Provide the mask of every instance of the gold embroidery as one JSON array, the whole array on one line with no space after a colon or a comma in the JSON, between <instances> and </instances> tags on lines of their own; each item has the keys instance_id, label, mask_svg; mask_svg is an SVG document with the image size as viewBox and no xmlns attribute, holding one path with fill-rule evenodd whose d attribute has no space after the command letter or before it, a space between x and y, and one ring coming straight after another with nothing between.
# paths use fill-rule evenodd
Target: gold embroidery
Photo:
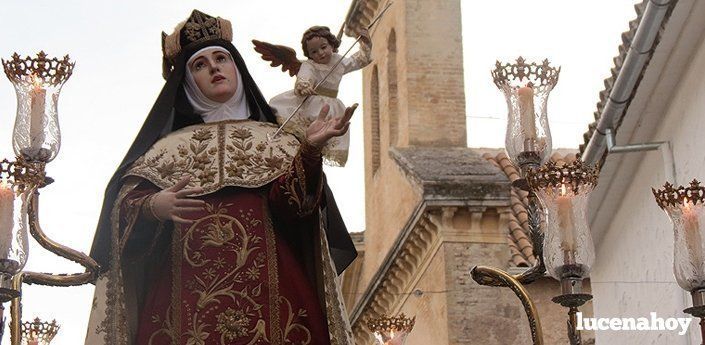
<instances>
[{"instance_id":1,"label":"gold embroidery","mask_svg":"<svg viewBox=\"0 0 705 345\"><path fill-rule=\"evenodd\" d=\"M110 266L107 275L108 282L106 293L106 316L96 332L105 331L104 340L106 344L110 344L127 345L128 340L127 317L125 311L125 299L122 281L122 277L120 261L121 256L120 247L121 238L120 229L121 222L120 211L122 202L128 193L134 189L137 185L137 181L126 181L117 196L116 201L111 213L111 250ZM130 228L125 231L129 232Z\"/></svg>"},{"instance_id":2,"label":"gold embroidery","mask_svg":"<svg viewBox=\"0 0 705 345\"><path fill-rule=\"evenodd\" d=\"M224 337L227 341L231 342L238 338L246 336L248 333L247 327L251 320L240 310L235 310L231 308L227 308L227 310L217 315L218 323L215 330L222 334L221 339L222 343Z\"/></svg>"},{"instance_id":3,"label":"gold embroidery","mask_svg":"<svg viewBox=\"0 0 705 345\"><path fill-rule=\"evenodd\" d=\"M171 306L168 306L165 315L163 319L158 315L152 315L152 323L161 323L162 328L159 329L152 334L148 340L148 345L160 345L154 343L156 336L163 334L170 338L172 343L174 343L178 337L173 333L174 329L172 323Z\"/></svg>"},{"instance_id":4,"label":"gold embroidery","mask_svg":"<svg viewBox=\"0 0 705 345\"><path fill-rule=\"evenodd\" d=\"M215 224L208 224L206 228L207 233L201 237L204 246L222 246L234 238L235 234L232 228L233 221L227 223L223 225L218 221L216 221ZM240 228L242 227L238 224Z\"/></svg>"},{"instance_id":5,"label":"gold embroidery","mask_svg":"<svg viewBox=\"0 0 705 345\"><path fill-rule=\"evenodd\" d=\"M271 216L266 199L263 198L262 208L264 213L265 239L267 244L266 248L267 258L269 290L270 318L270 338L273 345L277 345L282 344L280 320L279 321L280 310L279 287L278 283L279 279L278 270L274 231L271 221Z\"/></svg>"},{"instance_id":6,"label":"gold embroidery","mask_svg":"<svg viewBox=\"0 0 705 345\"><path fill-rule=\"evenodd\" d=\"M347 317L340 293L335 279L337 275L329 250L328 243L324 227L319 226L323 278L324 282L326 311L328 323L331 345L348 345L353 344L353 335Z\"/></svg>"},{"instance_id":7,"label":"gold embroidery","mask_svg":"<svg viewBox=\"0 0 705 345\"><path fill-rule=\"evenodd\" d=\"M193 320L191 329L185 333L188 337L187 340L186 345L205 345L205 341L210 335L210 333L205 331L205 327L211 326L205 323L198 322L198 313L195 313Z\"/></svg>"},{"instance_id":8,"label":"gold embroidery","mask_svg":"<svg viewBox=\"0 0 705 345\"><path fill-rule=\"evenodd\" d=\"M170 61L165 67L164 76L165 80L172 69L173 58L182 51L182 49L203 41L220 38L227 41L232 41L232 27L230 22L219 17L215 18L197 10L194 10L186 21L181 23L177 26L172 34L168 35L162 32L162 47L164 59ZM181 35L182 31L185 34L186 42L182 42Z\"/></svg>"},{"instance_id":9,"label":"gold embroidery","mask_svg":"<svg viewBox=\"0 0 705 345\"><path fill-rule=\"evenodd\" d=\"M276 241L266 196L262 195L263 218L254 217L254 210L233 210L234 204L206 204L207 214L187 227L176 226L173 234L172 261L172 303L165 316L153 315L151 321L162 326L150 336L149 345L155 345L166 336L176 343L184 341L186 345L229 344L234 342L253 345L262 343L281 345L290 343L311 344L312 336L304 321L309 317L306 308L292 308L291 301L279 294L279 280ZM269 303L268 315L264 314L263 303ZM189 302L186 296L196 296L196 303ZM264 273L267 280L261 279Z\"/></svg>"},{"instance_id":10,"label":"gold embroidery","mask_svg":"<svg viewBox=\"0 0 705 345\"><path fill-rule=\"evenodd\" d=\"M319 180L315 195L307 195L306 175L301 156L299 155L294 158L294 168L288 171L284 181L280 184L280 188L284 196L287 197L287 201L289 205L295 206L298 217L303 217L309 215L314 212L317 208L322 190L321 180Z\"/></svg>"},{"instance_id":11,"label":"gold embroidery","mask_svg":"<svg viewBox=\"0 0 705 345\"><path fill-rule=\"evenodd\" d=\"M217 38L222 34L216 18L207 15L199 11L194 10L191 16L185 24L184 27L187 38L192 42Z\"/></svg>"},{"instance_id":12,"label":"gold embroidery","mask_svg":"<svg viewBox=\"0 0 705 345\"><path fill-rule=\"evenodd\" d=\"M172 235L172 244L171 248L172 256L172 289L171 312L172 326L169 332L175 337L171 340L175 343L180 343L181 333L182 304L181 293L182 285L181 272L182 252L179 250L181 245L182 231L181 225L175 223Z\"/></svg>"},{"instance_id":13,"label":"gold embroidery","mask_svg":"<svg viewBox=\"0 0 705 345\"><path fill-rule=\"evenodd\" d=\"M300 193L297 189L297 185L300 183L297 177L289 177L281 185L283 192L284 196L288 197L287 201L289 205L295 205L297 210L297 214L301 214L303 204L303 200L299 197Z\"/></svg>"},{"instance_id":14,"label":"gold embroidery","mask_svg":"<svg viewBox=\"0 0 705 345\"><path fill-rule=\"evenodd\" d=\"M231 120L220 122L190 126L175 132L157 142L146 154L139 158L127 172L125 176L138 176L146 179L163 189L172 186L185 175L191 176L189 187L201 186L205 191L200 195L208 194L227 186L254 188L264 186L286 172L299 146L297 138L289 134L283 132L277 141L271 142L267 139L267 134L271 134L277 129L275 124L246 120Z\"/></svg>"},{"instance_id":15,"label":"gold embroidery","mask_svg":"<svg viewBox=\"0 0 705 345\"><path fill-rule=\"evenodd\" d=\"M307 312L304 308L300 308L295 316L292 310L291 304L286 298L282 296L281 299L284 303L280 303L286 305L287 309L287 322L284 329L283 339L284 339L286 343L294 343L288 337L298 330L305 335L305 340L301 341L300 345L310 344L311 338L310 331L306 327L299 323L295 322L296 321L307 317Z\"/></svg>"},{"instance_id":16,"label":"gold embroidery","mask_svg":"<svg viewBox=\"0 0 705 345\"><path fill-rule=\"evenodd\" d=\"M263 313L263 305L257 302L263 297L262 283L258 279L266 261L269 277L275 277L269 283L270 302L272 297L278 299L275 240L269 221L265 220L265 240L256 234L256 229L262 226L262 220L254 218L252 210L240 210L237 217L231 216L233 204L223 204L213 205L208 203L206 207L208 214L177 234L181 242L176 246L179 253L179 259L191 268L198 267L198 274L190 277L188 281L184 283L185 293L197 296L196 306L190 306L185 300L180 303L184 310L185 321L189 328L184 335L188 345L204 344L215 336L220 338L219 344L228 344L235 341L252 344L264 341L273 344L282 344L281 337L272 332L268 338L266 324ZM269 308L270 330L279 329L279 308ZM219 252L234 258L226 260L223 256L213 257L214 253L211 249L207 258L204 253L207 248L216 248ZM204 322L205 315L212 315L217 321L212 325Z\"/></svg>"},{"instance_id":17,"label":"gold embroidery","mask_svg":"<svg viewBox=\"0 0 705 345\"><path fill-rule=\"evenodd\" d=\"M223 275L216 274L214 268L204 268L202 272L203 278L194 277L193 291L198 297L197 307L203 309L212 303L218 303L218 298L222 296L229 297L235 300L238 296L250 302L257 310L260 306L250 297L246 291L237 291L233 289L233 282L242 282L242 269L247 263L252 253L261 248L255 244L261 242L261 238L248 232L244 225L235 218L228 215L226 208L233 204L219 205L215 208L208 203L206 207L211 215L203 218L194 223L184 236L183 251L183 257L186 262L193 267L202 267L210 263L211 259L204 259L201 251L190 249L196 230L207 231L206 235L199 237L202 241L200 246L201 250L207 246L223 247L227 250L235 253L236 259L229 272ZM231 239L227 241L214 241L214 233L225 234ZM258 225L260 221L252 219L249 225L254 226ZM237 235L233 229L233 225L237 230ZM255 268L259 259L255 259Z\"/></svg>"}]
</instances>

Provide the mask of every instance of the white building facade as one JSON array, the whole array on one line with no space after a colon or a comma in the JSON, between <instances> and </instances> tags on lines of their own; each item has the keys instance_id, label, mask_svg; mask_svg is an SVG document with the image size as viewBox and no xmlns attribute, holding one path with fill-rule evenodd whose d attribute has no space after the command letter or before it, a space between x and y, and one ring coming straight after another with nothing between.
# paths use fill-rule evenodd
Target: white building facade
<instances>
[{"instance_id":1,"label":"white building facade","mask_svg":"<svg viewBox=\"0 0 705 345\"><path fill-rule=\"evenodd\" d=\"M656 203L650 188L659 188L670 178L677 184L686 184L694 178L705 182L705 44L703 40L705 28L705 1L682 0L677 2L660 1L664 6L671 6L661 25L654 49L648 52L648 61L641 70L631 71L631 77L639 78L615 121L616 143L620 145L662 141L670 142L657 151L616 154L609 154L604 161L599 184L591 200L590 222L596 244L596 262L591 275L594 313L595 317L648 317L655 311L659 317L689 317L682 311L692 305L691 296L677 285L673 273L673 228L667 216ZM699 319L692 319L687 335L678 335L678 331L599 331L595 332L597 344L657 344L680 345L701 343ZM608 86L598 107L599 114L619 74L628 72L621 66L633 38L627 33L621 55L615 59L617 73L606 82ZM600 136L592 136L592 140L605 140ZM632 29L632 35L642 28L637 27ZM642 20L639 26L650 25ZM650 1L644 1L644 8Z\"/></svg>"}]
</instances>

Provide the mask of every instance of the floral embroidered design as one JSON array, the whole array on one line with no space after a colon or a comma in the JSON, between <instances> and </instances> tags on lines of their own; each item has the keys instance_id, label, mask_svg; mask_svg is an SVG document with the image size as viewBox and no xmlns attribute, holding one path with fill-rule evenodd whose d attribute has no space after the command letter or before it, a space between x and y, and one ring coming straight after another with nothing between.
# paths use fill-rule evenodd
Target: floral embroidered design
<instances>
[{"instance_id":1,"label":"floral embroidered design","mask_svg":"<svg viewBox=\"0 0 705 345\"><path fill-rule=\"evenodd\" d=\"M315 195L307 195L306 176L301 156L297 156L294 160L294 169L290 169L286 176L285 181L280 185L283 195L287 197L287 201L289 205L295 206L298 216L302 217L311 214L317 207L323 187L319 184Z\"/></svg>"},{"instance_id":2,"label":"floral embroidered design","mask_svg":"<svg viewBox=\"0 0 705 345\"><path fill-rule=\"evenodd\" d=\"M281 297L281 303L279 304L286 306L287 316L287 320L283 330L283 338L286 343L293 343L290 338L296 335L300 336L296 338L303 337L304 340L300 340L300 344L305 345L311 343L311 335L309 330L301 324L296 322L308 316L305 309L299 309L295 315L293 312L291 304L285 297ZM295 333L300 332L300 335Z\"/></svg>"},{"instance_id":3,"label":"floral embroidered design","mask_svg":"<svg viewBox=\"0 0 705 345\"><path fill-rule=\"evenodd\" d=\"M226 186L245 187L251 188L265 185L286 172L299 146L298 140L290 134L281 133L278 140L271 142L267 139L267 134L272 134L277 130L274 124L245 120L233 120L228 121L191 126L172 133L158 142L143 156L136 161L126 174L145 178L162 189L171 187L185 175L191 176L189 187L201 186L204 190L202 195L213 192Z\"/></svg>"},{"instance_id":4,"label":"floral embroidered design","mask_svg":"<svg viewBox=\"0 0 705 345\"><path fill-rule=\"evenodd\" d=\"M232 228L233 224L232 221L225 224L221 224L218 220L213 224L208 224L206 227L206 234L201 237L204 246L221 246L235 237L235 234Z\"/></svg>"},{"instance_id":5,"label":"floral embroidered design","mask_svg":"<svg viewBox=\"0 0 705 345\"><path fill-rule=\"evenodd\" d=\"M240 310L235 310L231 308L227 308L225 311L217 315L218 323L216 327L216 331L220 332L225 339L230 342L238 338L244 337L248 334L247 327L251 320Z\"/></svg>"},{"instance_id":6,"label":"floral embroidered design","mask_svg":"<svg viewBox=\"0 0 705 345\"><path fill-rule=\"evenodd\" d=\"M290 162L293 157L287 151L275 150L273 146L269 146L263 143L254 145L254 136L251 130L247 128L234 128L228 137L232 140L225 146L230 162L225 168L226 176L247 180L263 174L267 174L270 171L282 171L286 167L285 162Z\"/></svg>"},{"instance_id":7,"label":"floral embroidered design","mask_svg":"<svg viewBox=\"0 0 705 345\"><path fill-rule=\"evenodd\" d=\"M166 311L166 316L163 317L157 314L153 315L151 321L153 323L158 324L162 327L155 332L151 334L148 341L148 345L155 345L159 343L155 341L159 335L163 335L169 338L172 342L176 338L174 335L174 330L172 322L172 318L171 307L168 307Z\"/></svg>"},{"instance_id":8,"label":"floral embroidered design","mask_svg":"<svg viewBox=\"0 0 705 345\"><path fill-rule=\"evenodd\" d=\"M180 339L187 345L202 345L214 343L214 337L219 337L219 344L223 345L235 342L253 344L263 343L280 344L289 343L310 344L311 333L302 321L309 313L303 308L293 309L291 303L278 293L278 280L269 280L277 275L277 263L273 230L269 221L258 218L252 209L233 210L236 206L230 203L213 204L206 203L206 214L175 236L181 237L179 254L175 259L182 263L183 294L181 299L175 302L180 307L185 330ZM166 333L172 328L162 319L157 315L151 321L165 325L152 336ZM196 303L186 301L189 295L196 298ZM271 300L279 301L272 305Z\"/></svg>"},{"instance_id":9,"label":"floral embroidered design","mask_svg":"<svg viewBox=\"0 0 705 345\"><path fill-rule=\"evenodd\" d=\"M203 323L193 322L193 327L186 332L187 337L186 345L206 345L205 341L210 335L210 333L204 330L210 325Z\"/></svg>"}]
</instances>

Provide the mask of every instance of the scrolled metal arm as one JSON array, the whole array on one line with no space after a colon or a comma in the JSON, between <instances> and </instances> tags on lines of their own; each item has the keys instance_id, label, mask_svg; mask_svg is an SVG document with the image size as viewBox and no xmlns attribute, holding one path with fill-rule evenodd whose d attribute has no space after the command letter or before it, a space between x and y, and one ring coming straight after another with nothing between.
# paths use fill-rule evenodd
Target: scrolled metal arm
<instances>
[{"instance_id":1,"label":"scrolled metal arm","mask_svg":"<svg viewBox=\"0 0 705 345\"><path fill-rule=\"evenodd\" d=\"M99 266L96 261L86 254L60 244L47 237L41 228L38 215L39 209L39 193L35 185L28 195L29 203L28 207L29 229L31 234L40 245L47 250L57 255L79 264L87 269L84 273L61 274L30 272L26 271L16 275L13 280L13 288L20 292L23 283L44 285L51 286L76 286L94 282L99 271ZM21 341L21 297L17 297L11 301L11 322L10 326L11 336L11 345L19 345Z\"/></svg>"},{"instance_id":2,"label":"scrolled metal arm","mask_svg":"<svg viewBox=\"0 0 705 345\"><path fill-rule=\"evenodd\" d=\"M539 316L534 303L530 297L527 291L521 283L511 275L506 272L496 268L484 266L475 266L471 271L472 278L478 283L482 285L499 286L507 286L513 291L520 300L527 316L531 332L533 345L543 345L543 335ZM498 282L502 285L492 285Z\"/></svg>"},{"instance_id":3,"label":"scrolled metal arm","mask_svg":"<svg viewBox=\"0 0 705 345\"><path fill-rule=\"evenodd\" d=\"M85 267L86 271L82 273L64 274L39 273L35 272L24 272L24 282L28 284L36 284L54 286L72 286L83 285L94 281L99 270L99 266L96 261L86 254L60 244L47 237L41 228L38 215L39 209L39 192L35 190L30 195L30 201L28 206L29 229L31 234L42 247L55 254Z\"/></svg>"},{"instance_id":4,"label":"scrolled metal arm","mask_svg":"<svg viewBox=\"0 0 705 345\"><path fill-rule=\"evenodd\" d=\"M19 297L14 298L11 302L10 313L10 341L11 345L19 345L22 339L21 332L21 293ZM24 275L21 271L20 273L14 276L12 281L13 289L21 292Z\"/></svg>"}]
</instances>

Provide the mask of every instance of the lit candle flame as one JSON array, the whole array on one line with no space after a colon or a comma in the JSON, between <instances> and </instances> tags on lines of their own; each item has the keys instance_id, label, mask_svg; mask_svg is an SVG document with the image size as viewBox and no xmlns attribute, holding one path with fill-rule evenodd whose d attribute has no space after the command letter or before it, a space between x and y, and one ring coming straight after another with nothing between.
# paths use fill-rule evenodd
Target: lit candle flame
<instances>
[{"instance_id":1,"label":"lit candle flame","mask_svg":"<svg viewBox=\"0 0 705 345\"><path fill-rule=\"evenodd\" d=\"M690 206L686 196L684 196L683 200L683 204L685 209L688 210L690 209Z\"/></svg>"},{"instance_id":2,"label":"lit candle flame","mask_svg":"<svg viewBox=\"0 0 705 345\"><path fill-rule=\"evenodd\" d=\"M32 74L30 78L35 90L39 90L42 88L43 84L43 83L42 79L35 74Z\"/></svg>"}]
</instances>

